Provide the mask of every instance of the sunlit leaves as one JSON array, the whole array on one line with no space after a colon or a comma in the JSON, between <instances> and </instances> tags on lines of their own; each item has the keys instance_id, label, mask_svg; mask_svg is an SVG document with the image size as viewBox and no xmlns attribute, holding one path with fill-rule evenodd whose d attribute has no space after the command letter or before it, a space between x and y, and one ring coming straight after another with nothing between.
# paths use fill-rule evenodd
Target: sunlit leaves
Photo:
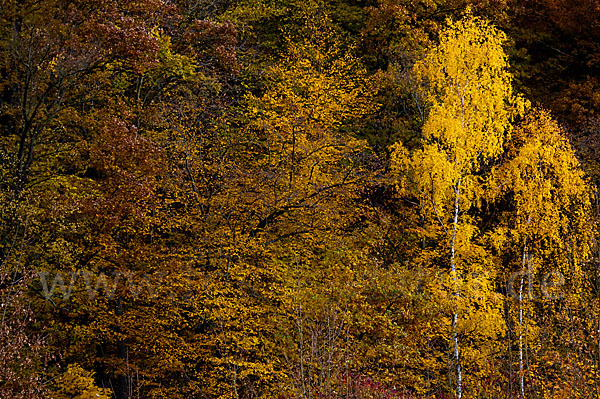
<instances>
[{"instance_id":1,"label":"sunlit leaves","mask_svg":"<svg viewBox=\"0 0 600 399\"><path fill-rule=\"evenodd\" d=\"M452 366L457 380L461 372L461 364L465 365L467 387L472 383L473 373L480 377L489 377L496 372L479 364L480 359L491 355L497 348L497 340L505 330L501 314L501 298L494 290L495 268L485 247L481 245L480 220L469 211L481 206L486 192L487 166L502 153L512 117L515 113L511 82L506 56L502 48L503 34L482 20L469 15L458 22L451 22L441 33L439 44L431 48L422 60L415 65L414 73L426 86L425 98L429 104L429 111L423 127L421 147L410 153L399 143L393 147L392 164L403 194L417 198L423 222L422 234L424 243L430 242L432 248L426 252L431 262L438 262L447 272L443 274L440 303L451 317L445 319L447 326L442 333L454 352ZM458 394L462 390L462 385L457 381L454 388Z\"/></svg>"}]
</instances>

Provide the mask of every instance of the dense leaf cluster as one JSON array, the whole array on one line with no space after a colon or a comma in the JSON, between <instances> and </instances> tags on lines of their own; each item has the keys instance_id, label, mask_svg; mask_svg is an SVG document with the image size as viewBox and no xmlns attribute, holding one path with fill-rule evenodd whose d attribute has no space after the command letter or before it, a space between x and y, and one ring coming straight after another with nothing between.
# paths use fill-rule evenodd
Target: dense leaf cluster
<instances>
[{"instance_id":1,"label":"dense leaf cluster","mask_svg":"<svg viewBox=\"0 0 600 399\"><path fill-rule=\"evenodd\" d=\"M596 235L599 207L595 186L600 178L598 74L599 7L592 1L442 0L235 0L0 0L0 398L587 398L600 396L600 295Z\"/></svg>"}]
</instances>

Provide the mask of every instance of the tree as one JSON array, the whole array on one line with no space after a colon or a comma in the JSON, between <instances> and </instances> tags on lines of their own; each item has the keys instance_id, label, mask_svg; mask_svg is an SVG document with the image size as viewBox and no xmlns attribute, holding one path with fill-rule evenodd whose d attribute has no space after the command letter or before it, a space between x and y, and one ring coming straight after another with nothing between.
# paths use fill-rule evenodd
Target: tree
<instances>
[{"instance_id":1,"label":"tree","mask_svg":"<svg viewBox=\"0 0 600 399\"><path fill-rule=\"evenodd\" d=\"M288 51L281 61L269 69L269 82L263 96L248 95L247 100L249 126L256 135L257 148L256 171L248 182L253 191L249 196L258 219L249 234L271 254L269 262L283 270L282 281L284 313L280 315L284 329L278 331L284 337L294 330L293 340L286 339L286 358L293 378L298 382L295 393L303 397L319 394L330 395L337 387L342 390L341 379L347 371L343 365L347 354L349 314L347 309L352 290L341 276L353 275L352 268L339 263L339 257L360 257L361 251L345 245L352 235L344 228L365 211L352 206L369 174L365 160L369 156L364 141L357 139L352 129L374 109L372 85L364 68L335 32L327 15L306 20L306 34L295 40L288 39ZM329 247L333 243L345 251L332 251Z\"/></svg>"},{"instance_id":2,"label":"tree","mask_svg":"<svg viewBox=\"0 0 600 399\"><path fill-rule=\"evenodd\" d=\"M93 373L87 371L77 364L70 364L65 372L56 379L53 384L56 389L52 392L51 397L54 399L65 399L69 398L84 399L93 399L97 398L106 399L110 399L110 390L106 388L98 388L95 384Z\"/></svg>"},{"instance_id":3,"label":"tree","mask_svg":"<svg viewBox=\"0 0 600 399\"><path fill-rule=\"evenodd\" d=\"M495 230L490 232L493 247L508 260L507 274L519 275L518 281L511 279L509 284L519 284L516 313L519 359L519 388L521 397L525 397L525 362L528 340L532 343L540 339L535 327L542 319L533 314L532 301L547 302L571 292L570 299L586 297L584 265L590 257L592 229L590 218L590 187L572 148L562 131L547 111L532 109L518 126L507 144L506 161L496 167L491 180L491 200L508 202L511 206L505 209ZM565 276L558 293L548 279L557 276ZM533 280L543 282L540 291L534 293L532 288ZM526 277L528 286L524 286Z\"/></svg>"},{"instance_id":4,"label":"tree","mask_svg":"<svg viewBox=\"0 0 600 399\"><path fill-rule=\"evenodd\" d=\"M483 20L470 15L457 22L450 22L441 33L439 43L428 51L424 59L415 65L414 72L428 87L426 98L430 106L422 133L422 147L409 155L400 144L394 147L392 158L395 170L404 177L403 184L406 190L418 199L426 233L424 239L433 239L444 250L435 256L446 256L449 271L451 298L451 340L456 395L460 398L463 394L463 362L469 351L460 349L460 338L473 326L484 339L493 340L503 329L499 313L499 301L491 289L494 267L485 260L485 251L478 243L478 220L473 211L484 199L486 174L492 161L502 153L505 137L516 109L511 105L517 102L512 92L511 77L502 45L505 36ZM477 275L482 303L470 303L462 286L470 275ZM485 311L478 314L476 307Z\"/></svg>"},{"instance_id":5,"label":"tree","mask_svg":"<svg viewBox=\"0 0 600 399\"><path fill-rule=\"evenodd\" d=\"M192 295L199 283L190 277L186 246L172 248L176 220L167 220L173 204L167 189L168 173L165 148L171 144L165 138L160 112L190 93L200 99L235 70L235 31L231 24L185 19L174 4L160 1L57 2L3 2L0 20L1 131L2 219L0 234L2 278L26 276L31 288L24 293L42 324L57 355L46 367L41 360L27 361L38 369L31 382L53 377L62 362L79 364L96 372L93 377L101 386L111 386L116 397L122 398L137 390L144 395L185 395L197 388L193 379L181 384L180 377L197 358L189 340L181 338L189 333L197 309L178 302L183 297ZM56 276L62 276L68 285L74 280L72 295L65 298L45 296L42 280L29 277L36 272L47 272L50 286ZM2 323L3 336L22 320ZM38 353L36 335L32 334L30 341L32 355ZM97 294L87 295L89 286L98 288ZM28 312L9 312L17 319ZM29 373L22 372L22 380L28 381ZM25 290L26 284L13 284L20 289ZM31 333L28 328L18 334Z\"/></svg>"}]
</instances>

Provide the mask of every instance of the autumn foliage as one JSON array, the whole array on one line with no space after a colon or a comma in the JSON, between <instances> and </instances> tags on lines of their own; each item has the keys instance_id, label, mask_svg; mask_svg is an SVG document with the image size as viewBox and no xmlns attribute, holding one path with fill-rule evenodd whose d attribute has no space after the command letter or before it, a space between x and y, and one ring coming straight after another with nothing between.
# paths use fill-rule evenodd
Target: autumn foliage
<instances>
[{"instance_id":1,"label":"autumn foliage","mask_svg":"<svg viewBox=\"0 0 600 399\"><path fill-rule=\"evenodd\" d=\"M588 398L600 396L600 314L597 224L600 213L597 185L600 172L596 5L589 1L405 1L198 1L0 0L0 398L354 398L358 399L427 398Z\"/></svg>"}]
</instances>

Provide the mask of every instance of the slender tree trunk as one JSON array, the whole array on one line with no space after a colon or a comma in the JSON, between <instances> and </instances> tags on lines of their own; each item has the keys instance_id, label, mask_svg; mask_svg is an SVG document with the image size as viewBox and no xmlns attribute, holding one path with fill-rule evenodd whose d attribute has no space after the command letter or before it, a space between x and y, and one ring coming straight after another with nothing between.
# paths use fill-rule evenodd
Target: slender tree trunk
<instances>
[{"instance_id":1,"label":"slender tree trunk","mask_svg":"<svg viewBox=\"0 0 600 399\"><path fill-rule=\"evenodd\" d=\"M128 392L128 378L124 371L120 371L117 376L117 386L116 399L126 399L129 397ZM117 339L117 354L120 359L126 361L127 359L127 348L125 342L121 339ZM116 312L118 317L121 317L123 314L123 306L121 298L117 298L117 307Z\"/></svg>"},{"instance_id":2,"label":"slender tree trunk","mask_svg":"<svg viewBox=\"0 0 600 399\"><path fill-rule=\"evenodd\" d=\"M506 336L508 352L509 360L508 364L509 366L509 376L513 376L513 370L512 333L511 328L512 324L510 315L510 311L511 305L508 301L508 296L509 292L507 292L507 295L504 300L504 313L505 323L507 327L507 331L505 335ZM513 389L512 378L507 378L507 397L511 397L513 393ZM507 284L505 281L505 287Z\"/></svg>"},{"instance_id":3,"label":"slender tree trunk","mask_svg":"<svg viewBox=\"0 0 600 399\"><path fill-rule=\"evenodd\" d=\"M297 322L299 342L299 348L300 374L300 380L302 392L302 398L308 398L307 391L305 382L304 359L304 331L301 299L300 296L300 278L298 273L297 282Z\"/></svg>"},{"instance_id":4,"label":"slender tree trunk","mask_svg":"<svg viewBox=\"0 0 600 399\"><path fill-rule=\"evenodd\" d=\"M519 380L520 394L521 398L524 398L524 373L523 350L523 330L522 332L523 321L522 293L524 282L524 278L521 274L519 294L519 356Z\"/></svg>"},{"instance_id":5,"label":"slender tree trunk","mask_svg":"<svg viewBox=\"0 0 600 399\"><path fill-rule=\"evenodd\" d=\"M519 387L521 398L525 398L525 375L523 357L524 345L523 338L523 287L525 283L525 274L528 273L529 268L526 268L527 264L527 238L526 236L523 245L523 254L521 266L521 279L519 287Z\"/></svg>"},{"instance_id":6,"label":"slender tree trunk","mask_svg":"<svg viewBox=\"0 0 600 399\"><path fill-rule=\"evenodd\" d=\"M332 392L331 385L332 358L333 342L333 335L335 335L335 330L333 330L335 327L335 318L333 321L333 325L332 327L331 316L332 308L330 304L328 311L327 318L327 340L328 344L327 365L326 385L326 389L327 397L331 397Z\"/></svg>"},{"instance_id":7,"label":"slender tree trunk","mask_svg":"<svg viewBox=\"0 0 600 399\"><path fill-rule=\"evenodd\" d=\"M457 271L455 259L455 249L458 220L459 211L460 189L461 180L459 180L455 188L455 205L451 240L450 243L451 257L450 262L452 274L452 278L454 282L454 311L452 317L452 336L454 348L453 349L453 358L456 370L456 393L458 399L462 399L462 371L460 357L460 351L457 327L458 317L458 307L456 301L459 295L458 290Z\"/></svg>"}]
</instances>

